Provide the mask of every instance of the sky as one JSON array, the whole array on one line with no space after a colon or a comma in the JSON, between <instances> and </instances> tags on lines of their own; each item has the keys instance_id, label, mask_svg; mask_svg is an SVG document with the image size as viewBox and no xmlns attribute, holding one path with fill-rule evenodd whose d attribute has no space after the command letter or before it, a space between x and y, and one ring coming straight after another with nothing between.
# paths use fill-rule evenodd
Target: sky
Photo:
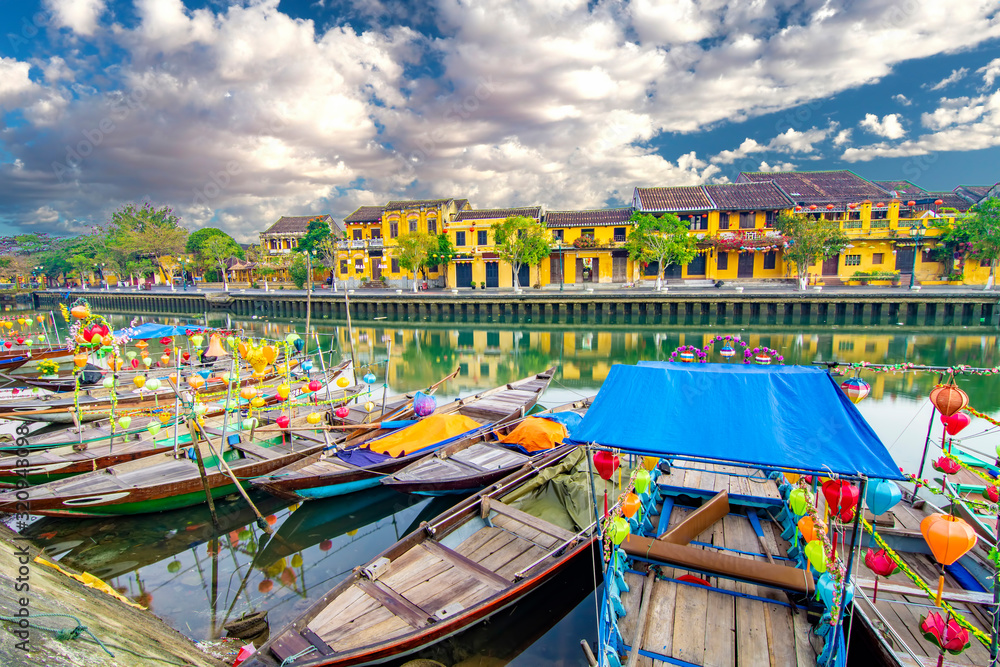
<instances>
[{"instance_id":1,"label":"sky","mask_svg":"<svg viewBox=\"0 0 1000 667\"><path fill-rule=\"evenodd\" d=\"M340 220L356 208L397 199L463 197L479 208L541 205L550 210L582 209L629 204L634 187L733 182L741 171L850 169L871 180L909 180L928 190L950 190L958 185L990 185L1000 180L1000 4L993 0L589 0L324 0L235 2L163 0L0 0L0 234L35 232L68 235L87 232L126 202L170 206L189 229L218 226L245 243L283 215L330 214Z\"/></svg>"}]
</instances>

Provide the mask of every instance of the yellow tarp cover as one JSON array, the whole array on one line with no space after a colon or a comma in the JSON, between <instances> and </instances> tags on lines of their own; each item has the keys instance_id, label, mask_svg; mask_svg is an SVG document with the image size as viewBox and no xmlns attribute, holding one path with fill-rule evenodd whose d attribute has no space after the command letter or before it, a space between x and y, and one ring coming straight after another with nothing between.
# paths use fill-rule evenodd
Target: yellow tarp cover
<instances>
[{"instance_id":1,"label":"yellow tarp cover","mask_svg":"<svg viewBox=\"0 0 1000 667\"><path fill-rule=\"evenodd\" d=\"M500 442L520 445L529 453L533 453L554 448L556 444L561 443L564 438L568 436L568 431L563 424L547 419L535 417L527 417L518 426L507 435L500 439Z\"/></svg>"},{"instance_id":2,"label":"yellow tarp cover","mask_svg":"<svg viewBox=\"0 0 1000 667\"><path fill-rule=\"evenodd\" d=\"M397 432L371 442L368 447L371 451L396 457L403 456L479 427L480 423L466 416L458 414L444 415L436 415L432 414L414 425L401 429Z\"/></svg>"},{"instance_id":3,"label":"yellow tarp cover","mask_svg":"<svg viewBox=\"0 0 1000 667\"><path fill-rule=\"evenodd\" d=\"M86 572L79 575L69 572L58 565L39 556L34 559L35 562L52 568L67 576L73 578L87 586L106 593L131 606L145 611L145 607L134 602L125 597L102 580Z\"/></svg>"}]
</instances>

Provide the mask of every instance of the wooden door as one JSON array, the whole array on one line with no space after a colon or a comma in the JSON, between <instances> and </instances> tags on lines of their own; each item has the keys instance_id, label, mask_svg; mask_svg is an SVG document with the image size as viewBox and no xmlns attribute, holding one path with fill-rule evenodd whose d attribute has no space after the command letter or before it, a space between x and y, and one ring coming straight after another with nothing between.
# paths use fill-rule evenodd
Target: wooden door
<instances>
[{"instance_id":1,"label":"wooden door","mask_svg":"<svg viewBox=\"0 0 1000 667\"><path fill-rule=\"evenodd\" d=\"M737 276L741 278L752 278L754 274L754 269L755 253L749 252L738 253L738 271Z\"/></svg>"},{"instance_id":2,"label":"wooden door","mask_svg":"<svg viewBox=\"0 0 1000 667\"><path fill-rule=\"evenodd\" d=\"M563 269L562 260L563 258L561 253L550 255L550 283L555 284L557 283L562 284L564 283Z\"/></svg>"},{"instance_id":3,"label":"wooden door","mask_svg":"<svg viewBox=\"0 0 1000 667\"><path fill-rule=\"evenodd\" d=\"M612 258L612 282L626 282L627 278L627 257L623 256L616 256Z\"/></svg>"},{"instance_id":4,"label":"wooden door","mask_svg":"<svg viewBox=\"0 0 1000 667\"><path fill-rule=\"evenodd\" d=\"M896 247L896 253L895 270L908 274L913 272L915 264L915 258L916 254L915 247L912 246L908 247Z\"/></svg>"},{"instance_id":5,"label":"wooden door","mask_svg":"<svg viewBox=\"0 0 1000 667\"><path fill-rule=\"evenodd\" d=\"M456 264L456 283L455 287L469 287L472 282L472 262L460 262Z\"/></svg>"},{"instance_id":6,"label":"wooden door","mask_svg":"<svg viewBox=\"0 0 1000 667\"><path fill-rule=\"evenodd\" d=\"M495 261L489 261L485 263L485 268L486 286L489 288L497 288L499 285L499 263Z\"/></svg>"},{"instance_id":7,"label":"wooden door","mask_svg":"<svg viewBox=\"0 0 1000 667\"><path fill-rule=\"evenodd\" d=\"M824 260L822 264L822 275L827 276L837 276L839 273L839 254L837 254Z\"/></svg>"}]
</instances>

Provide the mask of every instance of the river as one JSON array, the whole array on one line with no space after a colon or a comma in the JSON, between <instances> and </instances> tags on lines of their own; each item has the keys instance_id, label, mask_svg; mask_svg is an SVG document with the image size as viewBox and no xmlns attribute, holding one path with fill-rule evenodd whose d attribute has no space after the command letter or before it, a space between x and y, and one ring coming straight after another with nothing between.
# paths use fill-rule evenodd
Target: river
<instances>
[{"instance_id":1,"label":"river","mask_svg":"<svg viewBox=\"0 0 1000 667\"><path fill-rule=\"evenodd\" d=\"M276 534L270 540L252 521L252 513L242 500L227 500L218 505L224 532L215 536L207 511L199 508L146 516L98 520L39 519L26 530L51 557L101 577L126 595L142 603L186 635L198 640L211 638L225 621L248 611L266 610L273 630L284 625L357 565L364 563L414 527L448 507L456 498L426 499L377 489L350 496L292 506L264 496L257 498ZM623 327L489 324L404 323L384 321L355 322L353 352L359 368L377 375L371 398L377 401L384 389L390 394L426 387L458 367L461 373L438 393L447 401L555 366L555 380L540 401L547 407L596 393L612 364L667 359L679 345L705 346L716 335L739 334L752 348L766 346L785 356L785 363L807 364L830 361L989 367L1000 365L997 334L989 332L939 334L932 330L814 328L796 332L751 328L728 330L709 328L629 331ZM595 639L594 569L582 562L513 610L431 652L431 656L446 665L585 665L578 641ZM926 397L938 379L937 373L875 373L862 371L873 390L858 406L902 468L916 471L931 411ZM278 339L305 327L303 322L223 319L192 320L165 316L156 321L242 327L248 334ZM956 381L970 395L972 407L995 416L1000 412L997 378L962 375ZM316 322L319 346L337 359L352 352L346 326ZM966 448L991 453L1000 441L997 428L976 419L963 435ZM690 417L690 431L695 434L701 419L740 419L740 408L719 395Z\"/></svg>"}]
</instances>

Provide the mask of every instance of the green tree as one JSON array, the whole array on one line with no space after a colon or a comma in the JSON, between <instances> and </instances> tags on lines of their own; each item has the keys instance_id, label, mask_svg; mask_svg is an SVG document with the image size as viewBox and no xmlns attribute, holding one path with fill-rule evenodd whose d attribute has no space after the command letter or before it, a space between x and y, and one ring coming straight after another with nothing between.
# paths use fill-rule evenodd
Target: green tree
<instances>
[{"instance_id":1,"label":"green tree","mask_svg":"<svg viewBox=\"0 0 1000 667\"><path fill-rule=\"evenodd\" d=\"M437 249L438 241L436 237L430 234L422 232L408 232L398 236L397 240L396 252L401 267L411 272L413 277L412 284L413 291L417 292L416 272L425 265L431 253Z\"/></svg>"},{"instance_id":2,"label":"green tree","mask_svg":"<svg viewBox=\"0 0 1000 667\"><path fill-rule=\"evenodd\" d=\"M150 258L173 283L174 274L182 267L179 257L185 250L188 233L179 223L179 219L169 207L156 208L150 203L139 205L128 203L113 213L109 222L100 232L103 244L100 260L111 265L119 277L126 275L128 263L140 257Z\"/></svg>"},{"instance_id":3,"label":"green tree","mask_svg":"<svg viewBox=\"0 0 1000 667\"><path fill-rule=\"evenodd\" d=\"M784 260L793 262L796 266L799 290L806 288L808 265L839 253L848 245L849 239L841 229L839 222L820 218L814 219L808 215L801 213L781 212L774 227L787 238L789 245L784 251Z\"/></svg>"},{"instance_id":4,"label":"green tree","mask_svg":"<svg viewBox=\"0 0 1000 667\"><path fill-rule=\"evenodd\" d=\"M520 290L518 275L522 263L530 266L537 265L552 252L549 243L550 236L542 223L533 219L522 216L514 216L494 223L490 226L494 236L494 248L497 255L512 266L515 290Z\"/></svg>"},{"instance_id":5,"label":"green tree","mask_svg":"<svg viewBox=\"0 0 1000 667\"><path fill-rule=\"evenodd\" d=\"M1000 256L1000 199L993 197L980 202L970 209L969 214L962 222L962 227L967 231L969 241L979 259L980 266L989 261L990 273L985 289L994 289L996 281L995 277L997 261Z\"/></svg>"},{"instance_id":6,"label":"green tree","mask_svg":"<svg viewBox=\"0 0 1000 667\"><path fill-rule=\"evenodd\" d=\"M191 233L187 238L185 245L185 251L189 254L195 256L200 256L202 248L209 239L219 236L228 239L239 248L239 245L231 236L221 229L212 227L205 227L197 230ZM238 258L243 259L243 253L241 248Z\"/></svg>"},{"instance_id":7,"label":"green tree","mask_svg":"<svg viewBox=\"0 0 1000 667\"><path fill-rule=\"evenodd\" d=\"M212 266L221 274L225 290L229 290L227 260L234 257L242 258L243 254L242 250L230 236L224 234L214 235L207 239L199 248L199 257L205 266Z\"/></svg>"},{"instance_id":8,"label":"green tree","mask_svg":"<svg viewBox=\"0 0 1000 667\"><path fill-rule=\"evenodd\" d=\"M287 267L287 271L290 278L291 278L297 289L302 289L307 281L309 272L309 268L307 264L307 259L304 253L295 253Z\"/></svg>"},{"instance_id":9,"label":"green tree","mask_svg":"<svg viewBox=\"0 0 1000 667\"><path fill-rule=\"evenodd\" d=\"M328 224L323 217L317 217L309 221L306 234L298 243L297 248L299 252L308 252L313 251L313 254L318 256L321 244L325 239L329 239L331 235L330 229Z\"/></svg>"},{"instance_id":10,"label":"green tree","mask_svg":"<svg viewBox=\"0 0 1000 667\"><path fill-rule=\"evenodd\" d=\"M447 273L446 267L454 258L458 254L448 235L443 233L437 235L436 240L436 246L430 252L422 267L424 269L432 269L436 267L445 267L445 277ZM447 284L447 277L445 279Z\"/></svg>"},{"instance_id":11,"label":"green tree","mask_svg":"<svg viewBox=\"0 0 1000 667\"><path fill-rule=\"evenodd\" d=\"M658 263L656 290L661 290L663 276L667 267L673 264L686 265L696 256L696 239L688 233L688 223L681 221L675 214L667 213L659 217L646 213L635 212L629 220L634 226L626 241L625 247L633 261L650 263L654 261Z\"/></svg>"}]
</instances>

